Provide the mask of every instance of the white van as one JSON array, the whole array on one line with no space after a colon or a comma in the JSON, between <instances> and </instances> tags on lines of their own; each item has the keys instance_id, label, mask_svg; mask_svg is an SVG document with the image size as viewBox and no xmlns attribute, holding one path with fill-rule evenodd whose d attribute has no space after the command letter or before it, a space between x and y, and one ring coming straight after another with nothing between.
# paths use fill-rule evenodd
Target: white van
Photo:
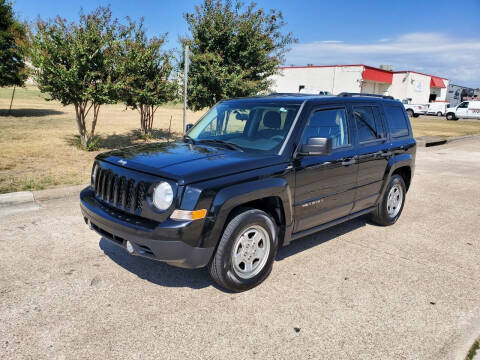
<instances>
[{"instance_id":1,"label":"white van","mask_svg":"<svg viewBox=\"0 0 480 360\"><path fill-rule=\"evenodd\" d=\"M426 112L428 115L445 116L447 112L450 107L450 104L445 102L433 102L428 104L428 108Z\"/></svg>"},{"instance_id":2,"label":"white van","mask_svg":"<svg viewBox=\"0 0 480 360\"><path fill-rule=\"evenodd\" d=\"M473 101L467 101L461 102L458 106L448 109L446 115L447 120L457 120L463 118L476 119L480 119L480 101L477 100Z\"/></svg>"}]
</instances>

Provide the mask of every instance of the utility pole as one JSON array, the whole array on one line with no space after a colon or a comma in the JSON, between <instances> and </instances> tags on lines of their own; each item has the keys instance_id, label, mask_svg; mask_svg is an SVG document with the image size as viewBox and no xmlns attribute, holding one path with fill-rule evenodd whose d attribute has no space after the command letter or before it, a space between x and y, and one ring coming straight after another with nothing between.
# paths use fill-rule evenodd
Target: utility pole
<instances>
[{"instance_id":1,"label":"utility pole","mask_svg":"<svg viewBox=\"0 0 480 360\"><path fill-rule=\"evenodd\" d=\"M14 86L11 99L10 106L9 105L8 115L10 115L13 101L16 87Z\"/></svg>"},{"instance_id":2,"label":"utility pole","mask_svg":"<svg viewBox=\"0 0 480 360\"><path fill-rule=\"evenodd\" d=\"M185 134L186 130L187 107L187 89L188 81L189 61L189 46L187 45L185 46L184 65L184 100L183 121L183 134Z\"/></svg>"}]
</instances>

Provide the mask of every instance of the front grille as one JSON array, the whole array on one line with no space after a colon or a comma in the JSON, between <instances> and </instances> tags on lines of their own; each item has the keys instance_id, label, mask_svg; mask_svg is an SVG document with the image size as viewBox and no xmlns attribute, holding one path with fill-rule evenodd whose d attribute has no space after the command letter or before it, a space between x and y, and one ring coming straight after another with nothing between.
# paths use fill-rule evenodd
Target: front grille
<instances>
[{"instance_id":1,"label":"front grille","mask_svg":"<svg viewBox=\"0 0 480 360\"><path fill-rule=\"evenodd\" d=\"M140 215L142 211L146 196L146 192L150 184L130 178L126 176L115 173L112 169L103 168L98 165L96 166L93 186L97 199L98 199L116 208L132 214Z\"/></svg>"}]
</instances>

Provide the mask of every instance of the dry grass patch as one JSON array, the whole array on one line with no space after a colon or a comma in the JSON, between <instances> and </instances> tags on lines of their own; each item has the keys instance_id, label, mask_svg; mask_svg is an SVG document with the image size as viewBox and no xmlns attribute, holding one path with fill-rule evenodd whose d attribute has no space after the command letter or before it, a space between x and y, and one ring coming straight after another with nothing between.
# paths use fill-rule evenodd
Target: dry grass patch
<instances>
[{"instance_id":1,"label":"dry grass patch","mask_svg":"<svg viewBox=\"0 0 480 360\"><path fill-rule=\"evenodd\" d=\"M433 136L452 137L479 134L480 132L480 120L468 120L448 121L445 117L425 116L421 116L417 118L411 118L411 122L414 135L417 138L423 136Z\"/></svg>"},{"instance_id":2,"label":"dry grass patch","mask_svg":"<svg viewBox=\"0 0 480 360\"><path fill-rule=\"evenodd\" d=\"M115 148L145 142L138 138L139 116L136 111L126 109L121 105L106 105L101 107L97 131L100 139L100 151L88 152L79 149L72 144L77 131L73 106L64 107L57 102L49 102L44 100L36 88L16 89L11 116L6 116L11 96L11 89L0 89L0 193L27 190L35 190L53 187L59 185L74 185L88 182L93 158L100 152ZM179 136L182 128L182 108L178 105L170 105L157 110L154 123L155 128L153 141L164 139L168 133L170 118L172 116L172 136ZM198 120L202 113L193 113L189 114L189 123Z\"/></svg>"}]
</instances>

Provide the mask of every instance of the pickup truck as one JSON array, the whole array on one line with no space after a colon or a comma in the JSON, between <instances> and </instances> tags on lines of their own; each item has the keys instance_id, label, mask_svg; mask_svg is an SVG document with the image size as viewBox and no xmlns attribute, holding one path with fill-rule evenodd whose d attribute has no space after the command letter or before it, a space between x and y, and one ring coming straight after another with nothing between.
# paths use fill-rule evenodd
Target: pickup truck
<instances>
[{"instance_id":1,"label":"pickup truck","mask_svg":"<svg viewBox=\"0 0 480 360\"><path fill-rule=\"evenodd\" d=\"M452 108L448 108L446 115L447 120L456 120L464 118L467 119L480 119L480 101L475 100L473 101L464 101L457 106Z\"/></svg>"},{"instance_id":2,"label":"pickup truck","mask_svg":"<svg viewBox=\"0 0 480 360\"><path fill-rule=\"evenodd\" d=\"M406 103L403 104L407 113L409 117L417 117L421 115L425 115L428 109L428 105L424 104L405 104Z\"/></svg>"},{"instance_id":3,"label":"pickup truck","mask_svg":"<svg viewBox=\"0 0 480 360\"><path fill-rule=\"evenodd\" d=\"M298 239L368 213L374 222L382 226L393 225L401 215L414 172L416 145L408 117L401 103L388 96L343 93L337 96L282 94L221 101L207 112L182 138L174 142L154 143L111 151L97 156L92 167L91 184L80 193L80 204L85 223L102 237L127 250L130 254L161 261L183 268L207 267L213 279L221 286L232 291L245 291L261 283L271 272L278 249Z\"/></svg>"}]
</instances>

